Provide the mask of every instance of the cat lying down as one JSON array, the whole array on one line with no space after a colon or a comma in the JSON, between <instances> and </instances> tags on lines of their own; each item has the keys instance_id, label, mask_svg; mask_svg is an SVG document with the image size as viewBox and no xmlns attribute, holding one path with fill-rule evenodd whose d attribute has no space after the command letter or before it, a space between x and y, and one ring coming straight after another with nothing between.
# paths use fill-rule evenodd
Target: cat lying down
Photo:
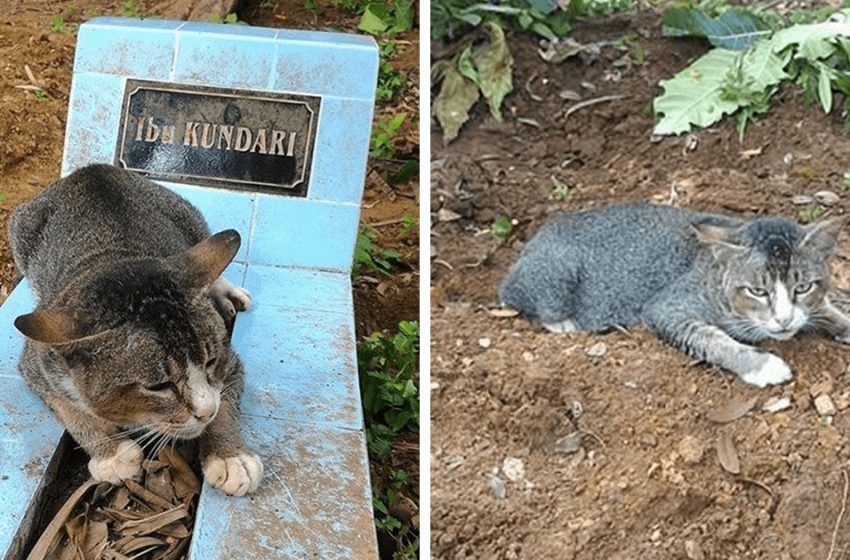
<instances>
[{"instance_id":1,"label":"cat lying down","mask_svg":"<svg viewBox=\"0 0 850 560\"><path fill-rule=\"evenodd\" d=\"M178 195L135 174L105 164L83 168L49 186L42 194L17 209L9 224L9 236L15 261L35 292L37 304L34 312L16 318L15 325L27 338L19 366L26 381L60 417L70 434L90 455L89 469L94 480L116 483L139 476L145 449L154 453L176 438L198 439L203 470L207 482L230 494L241 495L257 490L264 468L258 456L245 447L238 430L238 403L243 385L243 366L229 344L228 324L236 313L251 304L247 292L228 283L220 276L240 248L240 235L232 229L211 236L201 213Z\"/></svg>"},{"instance_id":2,"label":"cat lying down","mask_svg":"<svg viewBox=\"0 0 850 560\"><path fill-rule=\"evenodd\" d=\"M691 356L734 372L745 382L762 387L791 380L792 372L785 360L751 345L767 339L786 340L803 331L824 331L839 341L850 344L850 321L830 300L830 262L844 218L837 218L806 226L781 218L741 219L666 206L640 204L615 206L560 216L543 227L527 244L502 284L501 300L552 332L604 331L616 325L627 326L642 323Z\"/></svg>"}]
</instances>

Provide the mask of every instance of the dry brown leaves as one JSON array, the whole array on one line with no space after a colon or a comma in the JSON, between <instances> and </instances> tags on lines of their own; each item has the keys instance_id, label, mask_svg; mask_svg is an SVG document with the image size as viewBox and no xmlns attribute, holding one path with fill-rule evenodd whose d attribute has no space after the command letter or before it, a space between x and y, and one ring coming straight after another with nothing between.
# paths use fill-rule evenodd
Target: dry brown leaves
<instances>
[{"instance_id":1,"label":"dry brown leaves","mask_svg":"<svg viewBox=\"0 0 850 560\"><path fill-rule=\"evenodd\" d=\"M145 460L141 482L127 481L124 486L116 487L106 483L98 484L90 479L74 492L57 513L28 556L27 560L132 560L137 559L160 560L178 560L186 557L190 540L201 482L180 452L167 448L160 451L157 460ZM83 500L91 488L95 488L88 500Z\"/></svg>"}]
</instances>

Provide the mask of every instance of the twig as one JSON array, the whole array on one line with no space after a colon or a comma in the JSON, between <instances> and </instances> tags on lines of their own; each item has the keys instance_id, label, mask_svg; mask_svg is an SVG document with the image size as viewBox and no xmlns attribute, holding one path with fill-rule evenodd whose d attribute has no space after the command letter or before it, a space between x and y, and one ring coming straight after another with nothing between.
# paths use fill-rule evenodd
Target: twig
<instances>
[{"instance_id":1,"label":"twig","mask_svg":"<svg viewBox=\"0 0 850 560\"><path fill-rule=\"evenodd\" d=\"M833 530L829 552L827 560L832 560L833 554L834 554L838 531L846 506L848 495L848 486L850 485L850 481L848 481L848 475L846 470L842 470L843 480L844 478L843 495L841 508Z\"/></svg>"},{"instance_id":2,"label":"twig","mask_svg":"<svg viewBox=\"0 0 850 560\"><path fill-rule=\"evenodd\" d=\"M582 109L598 104L606 102L619 100L627 97L623 95L611 95L609 96L604 96L590 99L577 103L565 111L564 118L567 119L574 113Z\"/></svg>"},{"instance_id":3,"label":"twig","mask_svg":"<svg viewBox=\"0 0 850 560\"><path fill-rule=\"evenodd\" d=\"M403 218L399 218L395 219L388 220L372 223L368 223L368 227L369 226L373 228L378 228L386 226L398 224L403 222L406 220Z\"/></svg>"}]
</instances>

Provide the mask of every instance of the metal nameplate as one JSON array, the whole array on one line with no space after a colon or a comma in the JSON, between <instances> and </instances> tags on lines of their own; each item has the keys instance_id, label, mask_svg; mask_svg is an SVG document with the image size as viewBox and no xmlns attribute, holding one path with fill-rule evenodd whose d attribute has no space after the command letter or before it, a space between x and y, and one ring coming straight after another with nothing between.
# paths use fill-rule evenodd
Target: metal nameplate
<instances>
[{"instance_id":1,"label":"metal nameplate","mask_svg":"<svg viewBox=\"0 0 850 560\"><path fill-rule=\"evenodd\" d=\"M115 165L142 173L154 179L302 197L307 196L321 97L305 95L259 92L136 80L126 80Z\"/></svg>"}]
</instances>

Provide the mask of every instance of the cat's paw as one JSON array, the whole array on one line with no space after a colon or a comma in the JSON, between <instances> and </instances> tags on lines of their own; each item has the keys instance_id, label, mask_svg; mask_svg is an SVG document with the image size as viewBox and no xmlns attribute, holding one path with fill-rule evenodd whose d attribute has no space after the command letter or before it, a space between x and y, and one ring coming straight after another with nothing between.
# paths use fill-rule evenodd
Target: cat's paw
<instances>
[{"instance_id":1,"label":"cat's paw","mask_svg":"<svg viewBox=\"0 0 850 560\"><path fill-rule=\"evenodd\" d=\"M213 455L206 458L203 465L204 477L210 485L221 490L230 495L241 496L256 491L262 478L263 472L263 465L258 455L248 452L243 452L231 457L223 458Z\"/></svg>"},{"instance_id":2,"label":"cat's paw","mask_svg":"<svg viewBox=\"0 0 850 560\"><path fill-rule=\"evenodd\" d=\"M787 363L780 358L772 354L766 354L764 360L760 366L752 371L743 373L740 377L744 382L763 388L769 385L781 384L792 379L792 372Z\"/></svg>"},{"instance_id":3,"label":"cat's paw","mask_svg":"<svg viewBox=\"0 0 850 560\"><path fill-rule=\"evenodd\" d=\"M552 323L541 323L541 326L551 333L561 334L565 333L569 333L577 331L578 329L575 323L568 319L566 319L561 321Z\"/></svg>"},{"instance_id":4,"label":"cat's paw","mask_svg":"<svg viewBox=\"0 0 850 560\"><path fill-rule=\"evenodd\" d=\"M235 317L236 313L241 311L245 311L251 306L251 297L249 292L244 288L231 284L223 278L219 278L214 282L210 288L210 293L215 299L220 309L220 311L230 318Z\"/></svg>"},{"instance_id":5,"label":"cat's paw","mask_svg":"<svg viewBox=\"0 0 850 560\"><path fill-rule=\"evenodd\" d=\"M89 470L93 479L99 482L108 482L114 485L118 485L129 479L137 479L141 473L143 457L142 449L135 442L127 440L119 443L114 455L106 457L93 457L89 462Z\"/></svg>"}]
</instances>

